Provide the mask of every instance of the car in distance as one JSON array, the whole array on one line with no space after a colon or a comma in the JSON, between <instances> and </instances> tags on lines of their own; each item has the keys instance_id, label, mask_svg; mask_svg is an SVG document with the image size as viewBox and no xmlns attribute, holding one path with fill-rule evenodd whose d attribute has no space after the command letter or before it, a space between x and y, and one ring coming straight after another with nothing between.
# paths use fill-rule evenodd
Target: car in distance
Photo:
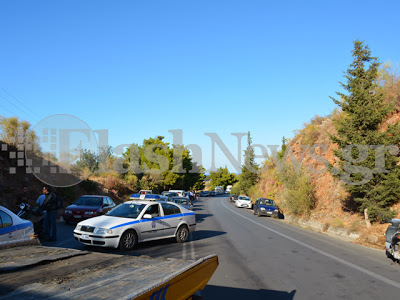
<instances>
[{"instance_id":1,"label":"car in distance","mask_svg":"<svg viewBox=\"0 0 400 300\"><path fill-rule=\"evenodd\" d=\"M34 230L33 223L27 220L22 219L6 208L0 205L0 247L4 245L10 244L14 244L18 245L19 243L27 241L32 239L34 235Z\"/></svg>"},{"instance_id":2,"label":"car in distance","mask_svg":"<svg viewBox=\"0 0 400 300\"><path fill-rule=\"evenodd\" d=\"M160 194L169 198L174 197L179 197L178 194L179 193L167 191L164 191Z\"/></svg>"},{"instance_id":3,"label":"car in distance","mask_svg":"<svg viewBox=\"0 0 400 300\"><path fill-rule=\"evenodd\" d=\"M233 186L231 185L227 185L225 193L229 193L228 194L230 193Z\"/></svg>"},{"instance_id":4,"label":"car in distance","mask_svg":"<svg viewBox=\"0 0 400 300\"><path fill-rule=\"evenodd\" d=\"M189 210L193 210L193 206L188 198L184 197L172 197L168 200L171 202L173 202Z\"/></svg>"},{"instance_id":5,"label":"car in distance","mask_svg":"<svg viewBox=\"0 0 400 300\"><path fill-rule=\"evenodd\" d=\"M209 197L209 192L207 191L201 191L199 195L201 197Z\"/></svg>"},{"instance_id":6,"label":"car in distance","mask_svg":"<svg viewBox=\"0 0 400 300\"><path fill-rule=\"evenodd\" d=\"M67 206L62 217L67 224L71 222L79 222L83 220L101 215L109 211L116 206L110 197L106 196L92 195L84 195L79 198L71 205Z\"/></svg>"},{"instance_id":7,"label":"car in distance","mask_svg":"<svg viewBox=\"0 0 400 300\"><path fill-rule=\"evenodd\" d=\"M229 201L231 202L235 202L238 198L238 195L234 194L233 194L229 197Z\"/></svg>"},{"instance_id":8,"label":"car in distance","mask_svg":"<svg viewBox=\"0 0 400 300\"><path fill-rule=\"evenodd\" d=\"M278 217L279 213L279 209L274 200L269 199L265 198L258 198L255 202L253 209L253 211L254 215L263 216L269 216Z\"/></svg>"},{"instance_id":9,"label":"car in distance","mask_svg":"<svg viewBox=\"0 0 400 300\"><path fill-rule=\"evenodd\" d=\"M195 213L171 202L159 201L134 200L125 202L119 205L104 215L82 221L78 223L74 231L74 235L75 239L84 244L88 245L118 248L122 250L131 250L140 242L175 237L177 242L182 243L186 241L190 233L195 231L196 225Z\"/></svg>"},{"instance_id":10,"label":"car in distance","mask_svg":"<svg viewBox=\"0 0 400 300\"><path fill-rule=\"evenodd\" d=\"M252 208L252 204L251 200L248 196L240 195L235 202L235 206L239 208L247 208L251 209Z\"/></svg>"}]
</instances>

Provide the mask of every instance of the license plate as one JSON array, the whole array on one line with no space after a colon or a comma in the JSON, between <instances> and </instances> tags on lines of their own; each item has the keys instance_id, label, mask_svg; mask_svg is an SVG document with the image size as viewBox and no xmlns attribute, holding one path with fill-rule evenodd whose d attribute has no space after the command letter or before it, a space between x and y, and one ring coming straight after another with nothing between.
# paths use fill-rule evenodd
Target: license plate
<instances>
[{"instance_id":1,"label":"license plate","mask_svg":"<svg viewBox=\"0 0 400 300\"><path fill-rule=\"evenodd\" d=\"M81 218L83 216L78 215L74 215L74 218Z\"/></svg>"},{"instance_id":2,"label":"license plate","mask_svg":"<svg viewBox=\"0 0 400 300\"><path fill-rule=\"evenodd\" d=\"M272 214L272 212L268 211L267 214Z\"/></svg>"},{"instance_id":3,"label":"license plate","mask_svg":"<svg viewBox=\"0 0 400 300\"><path fill-rule=\"evenodd\" d=\"M89 240L89 235L83 234L82 235L82 239Z\"/></svg>"}]
</instances>

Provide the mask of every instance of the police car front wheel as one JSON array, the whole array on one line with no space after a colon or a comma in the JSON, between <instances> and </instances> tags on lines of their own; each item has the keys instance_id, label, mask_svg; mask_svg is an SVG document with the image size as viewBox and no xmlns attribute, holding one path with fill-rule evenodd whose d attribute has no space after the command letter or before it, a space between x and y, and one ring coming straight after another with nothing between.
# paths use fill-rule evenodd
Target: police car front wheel
<instances>
[{"instance_id":1,"label":"police car front wheel","mask_svg":"<svg viewBox=\"0 0 400 300\"><path fill-rule=\"evenodd\" d=\"M136 246L138 238L137 237L136 233L132 230L127 230L129 231L124 232L120 240L120 243L119 248L122 250L131 250Z\"/></svg>"}]
</instances>

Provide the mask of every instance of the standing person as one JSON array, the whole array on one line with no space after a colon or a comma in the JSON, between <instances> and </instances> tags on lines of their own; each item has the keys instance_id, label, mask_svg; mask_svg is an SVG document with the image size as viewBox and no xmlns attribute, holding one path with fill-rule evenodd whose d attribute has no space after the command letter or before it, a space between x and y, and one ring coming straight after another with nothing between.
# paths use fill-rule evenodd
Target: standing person
<instances>
[{"instance_id":1,"label":"standing person","mask_svg":"<svg viewBox=\"0 0 400 300\"><path fill-rule=\"evenodd\" d=\"M45 197L44 201L41 206L41 209L46 211L44 222L44 227L46 232L47 240L52 241L56 241L56 223L58 211L57 199L56 195L52 192L50 192L50 187L46 185L46 186L43 187L43 193Z\"/></svg>"},{"instance_id":2,"label":"standing person","mask_svg":"<svg viewBox=\"0 0 400 300\"><path fill-rule=\"evenodd\" d=\"M39 206L45 217L46 213L46 210L43 209L42 204L44 203L46 196L47 195L44 194L40 195L36 201L36 202Z\"/></svg>"},{"instance_id":3,"label":"standing person","mask_svg":"<svg viewBox=\"0 0 400 300\"><path fill-rule=\"evenodd\" d=\"M46 197L46 196L47 195L43 194L41 195L40 195L36 201L36 203L40 206L42 205Z\"/></svg>"},{"instance_id":4,"label":"standing person","mask_svg":"<svg viewBox=\"0 0 400 300\"><path fill-rule=\"evenodd\" d=\"M14 202L14 209L15 213L18 213L20 209L20 204L23 203L29 204L30 199L31 195L30 195L28 186L24 185L22 191L16 198Z\"/></svg>"}]
</instances>

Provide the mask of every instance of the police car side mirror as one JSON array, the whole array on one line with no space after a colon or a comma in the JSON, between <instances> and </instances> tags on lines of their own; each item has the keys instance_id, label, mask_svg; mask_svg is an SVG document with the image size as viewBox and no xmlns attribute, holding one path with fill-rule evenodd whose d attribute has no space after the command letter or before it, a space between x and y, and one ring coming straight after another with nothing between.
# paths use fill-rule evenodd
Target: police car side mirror
<instances>
[{"instance_id":1,"label":"police car side mirror","mask_svg":"<svg viewBox=\"0 0 400 300\"><path fill-rule=\"evenodd\" d=\"M143 219L152 219L152 216L149 214L144 214L143 217Z\"/></svg>"}]
</instances>

